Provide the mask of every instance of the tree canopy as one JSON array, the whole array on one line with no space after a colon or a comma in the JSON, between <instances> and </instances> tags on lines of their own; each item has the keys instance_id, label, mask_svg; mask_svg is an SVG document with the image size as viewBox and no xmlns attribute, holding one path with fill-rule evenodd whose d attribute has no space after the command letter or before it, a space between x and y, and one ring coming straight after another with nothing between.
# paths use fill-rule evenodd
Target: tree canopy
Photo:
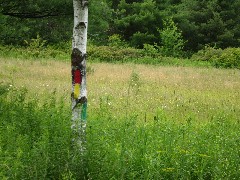
<instances>
[{"instance_id":1,"label":"tree canopy","mask_svg":"<svg viewBox=\"0 0 240 180\"><path fill-rule=\"evenodd\" d=\"M184 50L191 51L197 51L207 45L214 46L219 48L234 47L239 47L240 43L240 16L238 12L240 5L240 0L147 0L89 0L89 37L91 41L97 44L106 45L109 36L117 34L131 46L135 47L142 48L144 44L157 44L161 45L163 40L159 34L164 30L164 22L169 19L172 19L176 26L182 34L183 41L186 42ZM23 45L25 40L34 38L38 35L49 43L52 44L70 40L72 35L73 12L72 1L64 0L51 0L47 1L43 0L0 0L0 30L1 44L17 44Z\"/></svg>"}]
</instances>

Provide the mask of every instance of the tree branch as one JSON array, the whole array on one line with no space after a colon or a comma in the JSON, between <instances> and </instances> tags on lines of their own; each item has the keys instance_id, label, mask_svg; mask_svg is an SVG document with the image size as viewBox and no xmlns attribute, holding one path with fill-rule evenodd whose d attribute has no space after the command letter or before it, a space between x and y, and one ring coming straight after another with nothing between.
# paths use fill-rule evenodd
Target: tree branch
<instances>
[{"instance_id":1,"label":"tree branch","mask_svg":"<svg viewBox=\"0 0 240 180\"><path fill-rule=\"evenodd\" d=\"M65 3L60 6L51 6L47 4L44 6L38 7L32 7L28 4L17 3L9 4L9 2L3 2L1 4L0 2L1 7L0 10L0 14L8 16L16 17L17 18L30 18L28 19L34 18L32 19L39 18L43 18L60 16L64 16L73 15L72 9L69 9L73 7ZM40 11L39 9L40 7Z\"/></svg>"},{"instance_id":2,"label":"tree branch","mask_svg":"<svg viewBox=\"0 0 240 180\"><path fill-rule=\"evenodd\" d=\"M31 19L42 18L50 17L59 16L65 16L72 15L72 13L53 13L49 12L49 13L36 12L30 13L9 12L2 12L3 16L4 15L20 18L33 18Z\"/></svg>"}]
</instances>

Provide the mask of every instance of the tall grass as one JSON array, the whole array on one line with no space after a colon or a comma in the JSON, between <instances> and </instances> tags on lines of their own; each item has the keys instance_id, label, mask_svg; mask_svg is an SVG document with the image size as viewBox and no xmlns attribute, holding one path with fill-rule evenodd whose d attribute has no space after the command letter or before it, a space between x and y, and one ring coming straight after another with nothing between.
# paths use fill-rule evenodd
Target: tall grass
<instances>
[{"instance_id":1,"label":"tall grass","mask_svg":"<svg viewBox=\"0 0 240 180\"><path fill-rule=\"evenodd\" d=\"M238 179L240 175L239 172L239 139L237 134L239 134L239 124L233 122L219 115L210 122L202 126L198 126L189 120L187 124L177 124L158 116L159 120L152 124L147 123L141 124L137 124L138 118L129 118L122 121L114 119L99 118L94 121L90 121L91 126L88 131L88 148L89 170L90 176L94 179Z\"/></svg>"},{"instance_id":2,"label":"tall grass","mask_svg":"<svg viewBox=\"0 0 240 180\"><path fill-rule=\"evenodd\" d=\"M24 89L20 89L12 88L11 86L1 85L1 95L0 99L1 109L0 117L1 125L0 147L1 147L0 153L1 159L0 164L1 168L0 179L37 179L56 178L61 176L61 172L64 172L67 167L70 156L69 150L71 142L69 124L69 118L70 112L61 102L56 103L54 96L47 98L44 104L40 105L39 104L37 99L29 99L26 102L25 98L27 91Z\"/></svg>"},{"instance_id":3,"label":"tall grass","mask_svg":"<svg viewBox=\"0 0 240 180\"><path fill-rule=\"evenodd\" d=\"M240 141L239 137L240 131L240 107L239 103L240 97L239 89L240 85L238 70L226 70L191 68L142 66L129 64L125 65L99 64L89 64L93 70L88 78L89 101L87 135L87 152L83 156L71 144L71 126L70 95L70 70L67 63L50 61L44 62L13 60L0 61L0 75L3 82L0 86L0 179L117 179L240 179L240 173Z\"/></svg>"},{"instance_id":4,"label":"tall grass","mask_svg":"<svg viewBox=\"0 0 240 180\"><path fill-rule=\"evenodd\" d=\"M239 147L240 143L239 134L239 122L234 121L223 113L220 112L210 121L200 124L195 122L193 117L189 116L185 122L180 123L171 121L165 117L163 113L157 113L153 121L141 122L141 117L138 117L136 112L127 116L115 117L103 104L95 113L91 112L89 115L87 134L87 152L84 158L79 153L71 147L70 113L69 109L63 106L63 102L55 100L54 95L46 99L45 104L40 105L36 99L31 99L25 100L24 95L27 91L23 89L12 89L7 86L1 85L0 111L1 126L0 151L1 159L0 164L1 168L0 179L83 179L87 178L92 179L239 179L240 175L239 171L240 161L239 157L240 153ZM87 159L87 164L83 168L81 158ZM85 175L82 173L88 171Z\"/></svg>"}]
</instances>

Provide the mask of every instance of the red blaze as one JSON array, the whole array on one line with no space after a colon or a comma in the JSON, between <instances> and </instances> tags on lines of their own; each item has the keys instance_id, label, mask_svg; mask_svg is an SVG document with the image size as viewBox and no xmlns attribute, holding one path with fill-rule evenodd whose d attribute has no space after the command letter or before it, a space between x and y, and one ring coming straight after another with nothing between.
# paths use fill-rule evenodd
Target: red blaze
<instances>
[{"instance_id":1,"label":"red blaze","mask_svg":"<svg viewBox=\"0 0 240 180\"><path fill-rule=\"evenodd\" d=\"M81 71L79 70L75 70L74 75L74 83L82 84L81 83L82 78L81 75Z\"/></svg>"}]
</instances>

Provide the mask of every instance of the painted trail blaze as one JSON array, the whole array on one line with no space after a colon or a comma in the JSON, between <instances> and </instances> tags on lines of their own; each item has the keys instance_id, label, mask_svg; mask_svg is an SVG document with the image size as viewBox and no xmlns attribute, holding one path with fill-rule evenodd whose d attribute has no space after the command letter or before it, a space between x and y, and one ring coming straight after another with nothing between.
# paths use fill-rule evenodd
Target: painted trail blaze
<instances>
[{"instance_id":1,"label":"painted trail blaze","mask_svg":"<svg viewBox=\"0 0 240 180\"><path fill-rule=\"evenodd\" d=\"M80 69L75 69L77 70L73 70L73 83L74 89L73 93L74 99L78 99L80 95L80 89L82 78Z\"/></svg>"},{"instance_id":2,"label":"painted trail blaze","mask_svg":"<svg viewBox=\"0 0 240 180\"><path fill-rule=\"evenodd\" d=\"M80 104L82 109L81 112L81 119L84 120L86 119L87 99L87 98L85 94L83 93L84 91L83 85L85 85L83 82L86 75L85 69L86 69L84 61L86 60L86 55L81 52L78 48L74 48L72 51L71 59L72 73L72 98L73 104L72 109L74 109L76 108L78 104Z\"/></svg>"},{"instance_id":3,"label":"painted trail blaze","mask_svg":"<svg viewBox=\"0 0 240 180\"><path fill-rule=\"evenodd\" d=\"M80 84L75 84L74 87L74 93L73 96L74 94L74 99L78 99L80 94Z\"/></svg>"},{"instance_id":4,"label":"painted trail blaze","mask_svg":"<svg viewBox=\"0 0 240 180\"><path fill-rule=\"evenodd\" d=\"M81 71L78 69L74 71L74 83L80 84L82 79L81 75Z\"/></svg>"}]
</instances>

